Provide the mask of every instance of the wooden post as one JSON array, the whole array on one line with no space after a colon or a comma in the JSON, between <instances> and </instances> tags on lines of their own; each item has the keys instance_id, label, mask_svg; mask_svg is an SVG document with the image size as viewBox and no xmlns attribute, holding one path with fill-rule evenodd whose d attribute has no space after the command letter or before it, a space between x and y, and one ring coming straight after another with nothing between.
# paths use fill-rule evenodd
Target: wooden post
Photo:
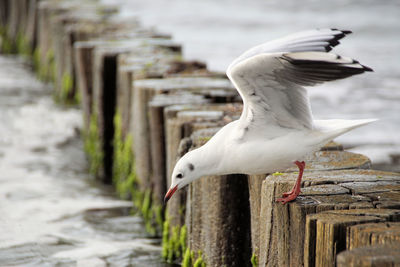
<instances>
[{"instance_id":1,"label":"wooden post","mask_svg":"<svg viewBox=\"0 0 400 267\"><path fill-rule=\"evenodd\" d=\"M167 145L165 139L167 128L164 116L164 109L169 106L185 103L188 107L192 105L199 107L199 110L188 111L181 111L177 113L177 116L181 122L184 121L186 126L190 124L190 121L194 122L195 121L199 122L220 121L220 125L224 124L222 118L225 116L224 107L226 112L230 107L226 105L205 105L211 101L205 98L201 95L194 95L186 93L185 94L169 95L156 95L151 102L149 110L150 118L151 147L152 161L152 167L153 171L152 180L155 187L155 197L162 201L163 197L166 192L166 186L169 185L170 178L170 174L167 174L167 153L166 149ZM188 136L192 133L193 129L190 130L183 134L186 136L180 136L178 140L173 143L178 144L182 138ZM157 188L159 183L165 186L165 188ZM176 153L178 147L176 145L174 153ZM183 131L182 124L178 126ZM209 125L208 123L202 127Z\"/></svg>"},{"instance_id":2,"label":"wooden post","mask_svg":"<svg viewBox=\"0 0 400 267\"><path fill-rule=\"evenodd\" d=\"M92 53L94 46L91 42L77 42L74 44L75 54L75 63L77 84L79 88L81 97L81 106L83 110L84 124L84 132L87 132L89 128L90 117L92 113L93 97L93 60Z\"/></svg>"},{"instance_id":3,"label":"wooden post","mask_svg":"<svg viewBox=\"0 0 400 267\"><path fill-rule=\"evenodd\" d=\"M205 104L210 102L201 95L183 94L184 95L179 94L177 95L158 95L153 98L149 105L150 142L151 146L152 164L152 168L153 172L151 178L153 185L153 198L157 204L161 204L167 189L166 162L166 152L165 133L166 129L164 118L164 110L167 106L185 103L188 104Z\"/></svg>"},{"instance_id":4,"label":"wooden post","mask_svg":"<svg viewBox=\"0 0 400 267\"><path fill-rule=\"evenodd\" d=\"M346 249L346 243L349 238L348 234L351 225L380 222L385 221L399 221L400 210L378 209L353 209L351 210L344 210L328 211L316 214L308 215L306 226L308 235L315 237L315 241L308 237L305 239L315 243L314 252L313 250L305 251L305 266L335 266L336 254ZM310 246L305 247L310 248Z\"/></svg>"},{"instance_id":5,"label":"wooden post","mask_svg":"<svg viewBox=\"0 0 400 267\"><path fill-rule=\"evenodd\" d=\"M129 131L131 118L133 86L134 80L141 79L162 78L169 68L171 61L181 56L180 54L171 50L166 47L154 46L148 46L139 49L136 51L132 51L128 54L123 54L118 56L117 98L117 108L120 112L122 123L122 136L125 137Z\"/></svg>"},{"instance_id":6,"label":"wooden post","mask_svg":"<svg viewBox=\"0 0 400 267\"><path fill-rule=\"evenodd\" d=\"M113 149L112 142L114 135L114 125L113 121L115 113L116 97L116 89L117 61L116 61L119 51L114 48L110 49L106 47L96 47L94 51L93 88L93 111L97 114L98 122L99 136L104 155L103 162L103 167L99 174L99 178L106 183L112 183L112 165Z\"/></svg>"},{"instance_id":7,"label":"wooden post","mask_svg":"<svg viewBox=\"0 0 400 267\"><path fill-rule=\"evenodd\" d=\"M84 41L104 33L106 29L110 27L107 16L99 15L105 10L109 10L108 6L89 4L80 5L71 3L65 6L62 11L54 14L51 18L52 23L49 25L53 41L54 60L57 67L55 71L54 84L57 97L64 103L71 103L75 102L76 87L75 66L74 62L75 58L74 53L73 44L78 41ZM114 27L116 32L119 29Z\"/></svg>"},{"instance_id":8,"label":"wooden post","mask_svg":"<svg viewBox=\"0 0 400 267\"><path fill-rule=\"evenodd\" d=\"M12 0L14 1L9 1L7 5L9 13L7 26L7 32L8 38L12 39L12 43L17 41L17 37L22 37L25 32L25 29L27 25L27 17L29 4L28 0Z\"/></svg>"},{"instance_id":9,"label":"wooden post","mask_svg":"<svg viewBox=\"0 0 400 267\"><path fill-rule=\"evenodd\" d=\"M91 41L84 41L75 42L74 46L75 48L75 64L77 84L79 88L82 100L81 104L84 111L84 122L85 129L87 129L89 120L92 113L93 98L92 94L93 88L93 51L95 47L106 47L115 45L115 41L99 40L93 40ZM130 100L131 84L130 82L128 86L121 86L124 84L121 80L117 82L117 88L120 101L121 103L121 98ZM85 28L74 33L80 38L84 39L99 33L91 33L92 27ZM129 49L123 53L117 55L118 58L135 52L137 55L142 48L138 41L137 47L133 46L129 47ZM135 36L142 40L155 33L146 33L145 31L141 31ZM119 62L117 62L118 66L117 71L119 73L121 68ZM130 113L130 107L126 107L126 113ZM123 127L129 127L126 124L126 120L124 120ZM138 66L136 66L138 70L143 69ZM107 27L105 27L105 31L107 31ZM154 51L155 47L151 50Z\"/></svg>"},{"instance_id":10,"label":"wooden post","mask_svg":"<svg viewBox=\"0 0 400 267\"><path fill-rule=\"evenodd\" d=\"M349 229L347 243L347 249L351 250L355 248L366 246L381 244L390 244L395 243L400 244L400 222L384 222L386 223L380 223L366 224L351 226ZM399 221L398 214L393 218L388 219L391 220Z\"/></svg>"},{"instance_id":11,"label":"wooden post","mask_svg":"<svg viewBox=\"0 0 400 267\"><path fill-rule=\"evenodd\" d=\"M10 14L10 5L12 1L0 1L0 25L5 28L8 22L8 18Z\"/></svg>"},{"instance_id":12,"label":"wooden post","mask_svg":"<svg viewBox=\"0 0 400 267\"><path fill-rule=\"evenodd\" d=\"M309 261L314 261L313 254L308 251L314 251L315 239L312 232L307 232L310 226L306 226L306 215L320 212L325 210L342 209L367 208L374 207L373 201L367 196L360 194L351 195L352 190L346 186L349 181L363 183L367 181L391 182L398 174L360 169L347 170L356 162L362 166L366 164L359 159L360 155L342 151L342 157L347 159L342 166L344 170L320 171L305 171L302 192L296 201L285 206L275 202L276 197L280 197L282 193L291 189L298 174L290 173L270 175L263 183L261 198L260 224L259 234L260 238L259 253L259 261L262 266L268 265L293 266L301 266L304 252L304 265L313 266ZM323 168L338 168L338 164L334 161L330 166L327 159L336 157L326 155L321 161L325 162ZM303 251L303 243L307 249ZM355 160L349 160L353 156ZM321 166L319 163L313 166ZM335 151L330 152L338 155Z\"/></svg>"},{"instance_id":13,"label":"wooden post","mask_svg":"<svg viewBox=\"0 0 400 267\"><path fill-rule=\"evenodd\" d=\"M349 251L345 251L340 253L337 258L337 267L371 267L376 266L383 267L400 266L400 245L398 244L396 245L380 245L364 247L354 249Z\"/></svg>"},{"instance_id":14,"label":"wooden post","mask_svg":"<svg viewBox=\"0 0 400 267\"><path fill-rule=\"evenodd\" d=\"M166 176L168 188L170 185L170 179L172 172L177 160L187 152L193 142L189 138L193 132L203 129L210 135L215 133L221 127L230 121L232 117L239 116L242 105L238 103L234 104L213 104L191 105L174 105L166 108L164 112L164 121L167 122L165 127L166 143ZM170 225L182 225L186 214L182 211L186 201L186 197L176 197L169 200L167 212L170 221Z\"/></svg>"},{"instance_id":15,"label":"wooden post","mask_svg":"<svg viewBox=\"0 0 400 267\"><path fill-rule=\"evenodd\" d=\"M150 130L148 113L149 109L149 102L152 97L159 94L175 94L186 91L194 94L206 96L208 98L217 99L213 92L215 91L222 95L225 95L225 99L233 98L236 94L229 82L224 79L219 79L203 77L175 77L177 78L159 79L135 80L133 86L134 86L133 101L133 115L130 123L134 142L134 147L137 173L142 189L151 188L150 178L153 172L152 168L151 145L151 141L149 131Z\"/></svg>"},{"instance_id":16,"label":"wooden post","mask_svg":"<svg viewBox=\"0 0 400 267\"><path fill-rule=\"evenodd\" d=\"M194 251L201 250L208 266L250 266L251 249L250 248L250 214L247 177L243 175L229 175L227 176L216 176L204 177L190 185L187 203L186 223L189 236L189 248ZM207 131L202 131L202 133L194 133L192 138L194 143L194 147L204 144L205 140L204 135Z\"/></svg>"},{"instance_id":17,"label":"wooden post","mask_svg":"<svg viewBox=\"0 0 400 267\"><path fill-rule=\"evenodd\" d=\"M53 40L51 32L52 18L55 15L64 12L66 8L69 8L69 6L63 6L60 2L48 1L39 1L38 6L38 47L37 45L39 60L40 70L39 76L47 79L52 76L54 70L48 67L49 61L52 61L54 57L53 44Z\"/></svg>"},{"instance_id":18,"label":"wooden post","mask_svg":"<svg viewBox=\"0 0 400 267\"><path fill-rule=\"evenodd\" d=\"M27 4L27 11L26 26L24 32L24 39L30 50L32 50L28 52L33 52L33 50L36 46L37 38L37 20L38 20L37 16L38 0L29 0Z\"/></svg>"},{"instance_id":19,"label":"wooden post","mask_svg":"<svg viewBox=\"0 0 400 267\"><path fill-rule=\"evenodd\" d=\"M103 166L98 173L100 179L107 183L111 183L112 175L112 162L113 150L112 143L114 131L114 126L113 121L115 113L117 90L117 57L122 54L127 53L146 45L146 42L151 42L151 38L139 38L134 40L122 40L116 41L102 40L92 41L85 44L78 43L77 47L82 50L78 56L77 63L80 69L79 77L81 77L85 68L81 63L86 62L79 58L83 55L88 56L91 54L93 58L92 60L93 66L89 66L88 69L92 68L92 77L93 85L92 92L90 92L90 86L84 84L85 79L81 79L80 84L83 89L83 102L86 107L86 111L97 114L100 143L102 144L103 154ZM91 105L93 105L93 110L89 110Z\"/></svg>"}]
</instances>

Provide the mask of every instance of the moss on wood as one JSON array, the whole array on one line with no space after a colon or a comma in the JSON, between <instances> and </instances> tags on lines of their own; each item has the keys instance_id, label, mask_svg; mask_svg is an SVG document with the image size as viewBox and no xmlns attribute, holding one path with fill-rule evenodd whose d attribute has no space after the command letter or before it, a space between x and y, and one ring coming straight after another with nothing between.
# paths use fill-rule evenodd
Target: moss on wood
<instances>
[{"instance_id":1,"label":"moss on wood","mask_svg":"<svg viewBox=\"0 0 400 267\"><path fill-rule=\"evenodd\" d=\"M89 167L90 173L96 176L99 174L99 171L103 164L103 154L101 142L99 136L99 132L97 122L97 114L93 113L90 118L90 122L88 131L84 135L84 148L89 160Z\"/></svg>"},{"instance_id":2,"label":"moss on wood","mask_svg":"<svg viewBox=\"0 0 400 267\"><path fill-rule=\"evenodd\" d=\"M127 135L127 137L123 140L122 133L122 121L120 113L117 111L114 117L114 137L113 144L114 148L113 163L113 183L119 196L124 199L129 199L135 189L137 182L134 161L134 155L132 149L132 139L131 135Z\"/></svg>"},{"instance_id":3,"label":"moss on wood","mask_svg":"<svg viewBox=\"0 0 400 267\"><path fill-rule=\"evenodd\" d=\"M192 251L188 248L186 248L184 256L182 262L181 266L184 267L192 267L194 262L193 263L194 256L194 252Z\"/></svg>"},{"instance_id":4,"label":"moss on wood","mask_svg":"<svg viewBox=\"0 0 400 267\"><path fill-rule=\"evenodd\" d=\"M64 72L61 79L61 90L60 92L56 92L54 96L55 97L55 101L60 104L70 106L79 104L80 101L80 97L78 93L74 88L74 80L72 76L72 75L67 72Z\"/></svg>"},{"instance_id":5,"label":"moss on wood","mask_svg":"<svg viewBox=\"0 0 400 267\"><path fill-rule=\"evenodd\" d=\"M46 54L46 58L44 66L44 75L45 81L54 83L55 82L56 70L57 69L56 67L54 53L53 49L49 49Z\"/></svg>"},{"instance_id":6,"label":"moss on wood","mask_svg":"<svg viewBox=\"0 0 400 267\"><path fill-rule=\"evenodd\" d=\"M206 267L206 265L202 257L202 255L203 254L199 253L199 257L196 260L193 265L195 267Z\"/></svg>"},{"instance_id":7,"label":"moss on wood","mask_svg":"<svg viewBox=\"0 0 400 267\"><path fill-rule=\"evenodd\" d=\"M182 258L185 255L187 247L186 243L187 237L187 230L185 224L182 227L178 226L170 227L170 223L168 218L164 221L163 227L162 250L162 255L163 259L170 263ZM188 261L188 259L185 260Z\"/></svg>"},{"instance_id":8,"label":"moss on wood","mask_svg":"<svg viewBox=\"0 0 400 267\"><path fill-rule=\"evenodd\" d=\"M35 48L32 55L33 67L34 71L37 73L39 73L40 63L40 56L41 58L40 50L37 48Z\"/></svg>"},{"instance_id":9,"label":"moss on wood","mask_svg":"<svg viewBox=\"0 0 400 267\"><path fill-rule=\"evenodd\" d=\"M253 267L258 267L258 259L256 255L256 254L253 253L251 259L251 263Z\"/></svg>"},{"instance_id":10,"label":"moss on wood","mask_svg":"<svg viewBox=\"0 0 400 267\"><path fill-rule=\"evenodd\" d=\"M187 230L186 225L180 226L175 226L171 228L169 217L164 222L163 226L162 243L162 258L166 261L170 263L175 263L181 259L181 267L192 267L194 266L199 267L205 267L206 265L202 257L202 253L200 250L196 253L190 250L187 246Z\"/></svg>"},{"instance_id":11,"label":"moss on wood","mask_svg":"<svg viewBox=\"0 0 400 267\"><path fill-rule=\"evenodd\" d=\"M160 234L162 230L164 220L163 209L162 205L155 205L152 199L152 191L149 189L144 192L140 190L136 174L134 154L132 150L132 144L133 140L129 133L125 138L122 135L122 119L118 109L114 117L114 137L113 144L114 148L113 163L113 183L119 196L124 199L131 199L137 211L139 211L144 219L146 230L149 234L155 236Z\"/></svg>"},{"instance_id":12,"label":"moss on wood","mask_svg":"<svg viewBox=\"0 0 400 267\"><path fill-rule=\"evenodd\" d=\"M12 41L9 37L7 32L7 28L5 27L0 26L0 39L1 43L0 51L4 54L10 54L15 52L14 45Z\"/></svg>"},{"instance_id":13,"label":"moss on wood","mask_svg":"<svg viewBox=\"0 0 400 267\"><path fill-rule=\"evenodd\" d=\"M28 58L31 58L32 54L32 48L29 43L27 39L24 34L20 32L21 33L18 33L16 40L16 45L15 43L17 53L24 56Z\"/></svg>"}]
</instances>

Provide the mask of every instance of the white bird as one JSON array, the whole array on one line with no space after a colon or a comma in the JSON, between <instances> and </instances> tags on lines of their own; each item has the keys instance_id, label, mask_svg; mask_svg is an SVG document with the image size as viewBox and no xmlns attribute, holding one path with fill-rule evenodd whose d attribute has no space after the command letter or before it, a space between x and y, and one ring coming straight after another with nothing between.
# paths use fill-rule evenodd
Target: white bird
<instances>
[{"instance_id":1,"label":"white bird","mask_svg":"<svg viewBox=\"0 0 400 267\"><path fill-rule=\"evenodd\" d=\"M175 192L197 179L209 175L224 175L237 173L246 174L265 174L285 170L294 163L299 167L299 175L293 189L276 200L284 204L295 199L300 194L301 181L305 164L303 160L307 155L316 151L334 138L355 128L370 123L376 119L356 120L313 120L307 92L303 86L312 86L323 82L346 78L372 69L362 65L357 61L328 52L338 44L340 39L352 32L335 29L321 29L301 32L257 46L247 51L231 63L227 70L227 75L235 86L243 100L243 110L240 118L228 124L221 129L203 146L187 153L178 161L173 171L171 185L163 200L167 202Z\"/></svg>"}]
</instances>

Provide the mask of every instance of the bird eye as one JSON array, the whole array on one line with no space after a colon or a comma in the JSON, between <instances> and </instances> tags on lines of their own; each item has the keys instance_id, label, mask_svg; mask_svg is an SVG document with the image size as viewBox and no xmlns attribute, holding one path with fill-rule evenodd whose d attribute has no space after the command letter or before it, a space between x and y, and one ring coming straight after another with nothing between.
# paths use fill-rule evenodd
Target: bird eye
<instances>
[{"instance_id":1,"label":"bird eye","mask_svg":"<svg viewBox=\"0 0 400 267\"><path fill-rule=\"evenodd\" d=\"M182 173L180 173L176 175L176 178L180 178L179 179L183 178L183 177Z\"/></svg>"}]
</instances>

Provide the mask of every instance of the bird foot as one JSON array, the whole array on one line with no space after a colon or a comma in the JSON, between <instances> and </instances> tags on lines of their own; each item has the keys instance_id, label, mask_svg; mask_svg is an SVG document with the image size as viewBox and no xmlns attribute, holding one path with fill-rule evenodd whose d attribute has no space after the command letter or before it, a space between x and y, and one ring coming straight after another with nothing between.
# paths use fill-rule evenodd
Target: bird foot
<instances>
[{"instance_id":1,"label":"bird foot","mask_svg":"<svg viewBox=\"0 0 400 267\"><path fill-rule=\"evenodd\" d=\"M302 162L296 161L297 162L293 162L298 166L299 170L299 174L295 184L291 191L283 193L281 198L276 199L276 202L280 202L283 204L285 204L296 199L299 194L300 194L301 190L301 181L303 174L303 172L305 167L305 163L303 160Z\"/></svg>"},{"instance_id":2,"label":"bird foot","mask_svg":"<svg viewBox=\"0 0 400 267\"><path fill-rule=\"evenodd\" d=\"M291 191L282 193L282 197L285 198L296 193L295 192L296 189L292 189ZM300 190L298 194L297 193L296 198L302 191Z\"/></svg>"},{"instance_id":3,"label":"bird foot","mask_svg":"<svg viewBox=\"0 0 400 267\"><path fill-rule=\"evenodd\" d=\"M276 199L276 202L282 202L280 203L285 204L294 200L295 200L300 193L301 191L298 192L298 193L290 191L291 192L286 192L282 194L282 198L280 198Z\"/></svg>"},{"instance_id":4,"label":"bird foot","mask_svg":"<svg viewBox=\"0 0 400 267\"><path fill-rule=\"evenodd\" d=\"M282 195L282 198L285 198L292 194L294 194L293 190L292 190L288 192L284 192Z\"/></svg>"}]
</instances>

